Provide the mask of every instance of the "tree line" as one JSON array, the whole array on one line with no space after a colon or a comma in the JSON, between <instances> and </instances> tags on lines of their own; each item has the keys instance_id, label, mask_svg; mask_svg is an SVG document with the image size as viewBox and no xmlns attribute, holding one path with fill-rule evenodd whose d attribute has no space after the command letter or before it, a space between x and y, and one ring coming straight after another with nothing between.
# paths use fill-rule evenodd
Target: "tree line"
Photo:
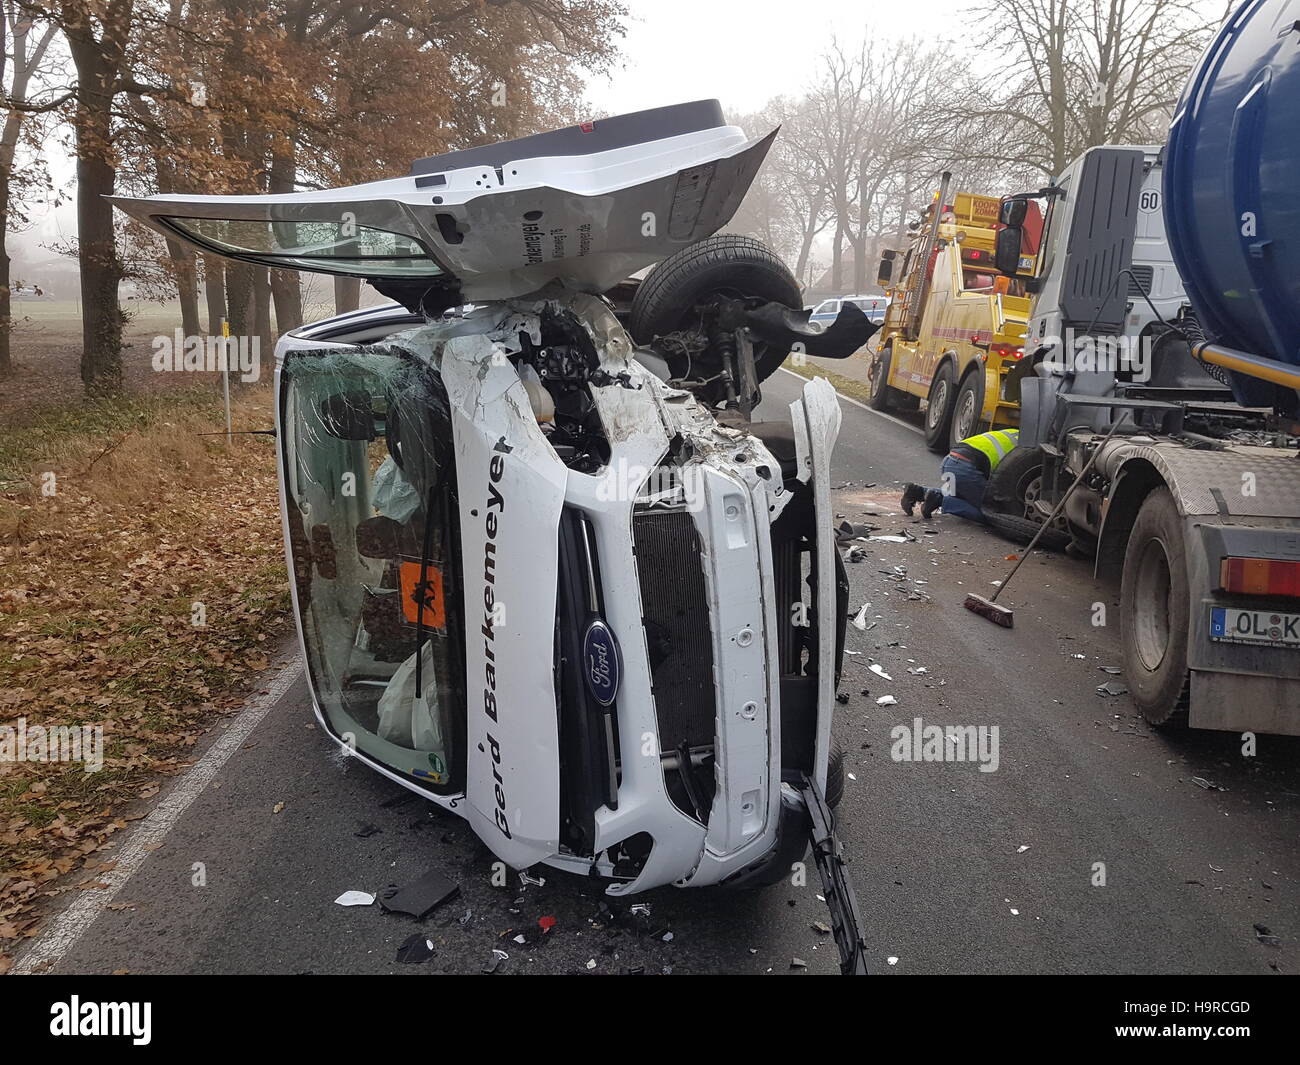
<instances>
[{"instance_id":1,"label":"tree line","mask_svg":"<svg viewBox=\"0 0 1300 1065\"><path fill-rule=\"evenodd\" d=\"M168 241L160 279L155 239L117 216L104 197L111 194L284 192L356 183L403 172L413 158L532 132L576 119L570 108L582 95L582 73L603 70L616 55L626 12L616 0L405 0L371 4L310 0L2 0L4 61L0 77L5 124L0 142L0 214L6 233L21 222L25 204L49 182L50 139L56 122L70 128L76 171L77 258L83 321L82 379L88 394L112 393L121 387L124 322L118 291L123 280L176 286L186 334L202 333L198 291L202 281L209 331L225 318L232 333L273 341L272 316L281 332L302 322L298 275L205 256L195 257L180 243ZM10 263L0 255L0 373L10 368ZM360 283L341 278L337 295L342 307L355 306Z\"/></svg>"},{"instance_id":2,"label":"tree line","mask_svg":"<svg viewBox=\"0 0 1300 1065\"><path fill-rule=\"evenodd\" d=\"M786 259L802 283L813 285L824 272L829 290L863 292L874 283L874 264L881 247L899 247L906 238L908 221L930 202L943 170L954 172L955 189L998 195L1038 189L1088 147L1106 144L1161 144L1188 72L1228 8L1213 10L1197 0L982 0L961 15L961 45L939 43L938 33L864 44L851 51L832 41L814 65L808 91L796 97L779 96L740 123L762 130L779 124L783 131L734 225L765 240Z\"/></svg>"},{"instance_id":3,"label":"tree line","mask_svg":"<svg viewBox=\"0 0 1300 1065\"><path fill-rule=\"evenodd\" d=\"M200 255L115 216L106 194L287 192L362 182L402 172L415 157L526 134L576 120L583 75L608 69L617 55L627 13L617 0L399 0L368 5L322 0L0 0L0 233L25 225L31 204L52 197L50 161L65 129L75 161L76 242L83 321L81 374L88 395L121 388L124 315L118 291L126 278L147 294L178 294L185 333L218 332L224 319L234 334L259 336L264 346L303 320L299 275ZM936 33L864 43L851 49L831 40L812 64L804 93L777 97L739 121L752 134L780 124L781 134L732 228L763 238L809 284L824 267L834 291L865 290L879 248L903 243L909 219L929 202L941 171L952 170L965 191L1001 193L1039 187L1085 148L1102 143L1162 143L1181 85L1224 11L1208 11L1204 0L980 0L960 15L957 44ZM10 260L0 249L0 375L10 369ZM337 309L357 306L359 281L334 280Z\"/></svg>"}]
</instances>

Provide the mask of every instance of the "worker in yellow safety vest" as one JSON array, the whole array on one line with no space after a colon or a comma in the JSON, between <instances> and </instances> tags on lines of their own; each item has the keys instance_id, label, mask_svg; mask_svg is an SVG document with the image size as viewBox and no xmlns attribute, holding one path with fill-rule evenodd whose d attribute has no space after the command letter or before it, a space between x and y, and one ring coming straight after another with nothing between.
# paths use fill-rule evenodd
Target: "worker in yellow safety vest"
<instances>
[{"instance_id":1,"label":"worker in yellow safety vest","mask_svg":"<svg viewBox=\"0 0 1300 1065\"><path fill-rule=\"evenodd\" d=\"M979 522L985 521L981 508L989 477L1017 444L1019 429L998 429L964 439L954 446L941 465L942 489L929 488L913 483L906 483L901 503L905 512L911 517L918 502L922 507L921 516L928 520L938 510Z\"/></svg>"}]
</instances>

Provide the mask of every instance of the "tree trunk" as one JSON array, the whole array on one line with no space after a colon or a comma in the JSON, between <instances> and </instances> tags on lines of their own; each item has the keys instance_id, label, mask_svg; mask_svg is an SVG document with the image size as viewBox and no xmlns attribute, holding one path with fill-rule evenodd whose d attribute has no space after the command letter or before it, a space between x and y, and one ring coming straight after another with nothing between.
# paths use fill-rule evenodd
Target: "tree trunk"
<instances>
[{"instance_id":1,"label":"tree trunk","mask_svg":"<svg viewBox=\"0 0 1300 1065\"><path fill-rule=\"evenodd\" d=\"M253 334L258 340L259 350L269 356L275 341L271 320L271 288L268 268L259 267L254 270L253 296L254 300L253 325Z\"/></svg>"},{"instance_id":2,"label":"tree trunk","mask_svg":"<svg viewBox=\"0 0 1300 1065\"><path fill-rule=\"evenodd\" d=\"M205 286L205 296L208 319L208 334L214 336L221 335L222 320L226 314L225 273L225 263L217 256L205 255L203 259Z\"/></svg>"},{"instance_id":3,"label":"tree trunk","mask_svg":"<svg viewBox=\"0 0 1300 1065\"><path fill-rule=\"evenodd\" d=\"M275 314L275 329L278 334L283 334L301 325L303 321L303 310L300 278L297 272L286 270L270 270L270 282Z\"/></svg>"},{"instance_id":4,"label":"tree trunk","mask_svg":"<svg viewBox=\"0 0 1300 1065\"><path fill-rule=\"evenodd\" d=\"M303 314L300 276L296 271L271 270L270 281L275 311L275 325L278 333L282 334L302 325ZM269 192L274 193L290 193L294 191L296 176L296 166L291 142L273 147L269 175Z\"/></svg>"},{"instance_id":5,"label":"tree trunk","mask_svg":"<svg viewBox=\"0 0 1300 1065\"><path fill-rule=\"evenodd\" d=\"M339 314L359 309L360 287L360 278L334 276L335 313Z\"/></svg>"},{"instance_id":6,"label":"tree trunk","mask_svg":"<svg viewBox=\"0 0 1300 1065\"><path fill-rule=\"evenodd\" d=\"M11 350L12 312L11 295L11 262L3 236L7 232L8 212L8 181L0 181L0 376L10 374L13 369Z\"/></svg>"},{"instance_id":7,"label":"tree trunk","mask_svg":"<svg viewBox=\"0 0 1300 1065\"><path fill-rule=\"evenodd\" d=\"M832 252L831 286L836 295L841 294L843 235L843 224L841 219L837 219Z\"/></svg>"},{"instance_id":8,"label":"tree trunk","mask_svg":"<svg viewBox=\"0 0 1300 1065\"><path fill-rule=\"evenodd\" d=\"M232 336L246 337L252 334L253 265L246 263L233 261L225 264L227 318Z\"/></svg>"},{"instance_id":9,"label":"tree trunk","mask_svg":"<svg viewBox=\"0 0 1300 1065\"><path fill-rule=\"evenodd\" d=\"M201 329L198 306L197 283L193 253L181 242L172 238L167 238L166 243L176 282L181 312L183 334L187 337L200 335Z\"/></svg>"},{"instance_id":10,"label":"tree trunk","mask_svg":"<svg viewBox=\"0 0 1300 1065\"><path fill-rule=\"evenodd\" d=\"M118 288L124 272L117 254L111 204L104 198L114 193L115 171L110 158L112 82L116 79L98 54L72 43L71 48L78 69L79 85L74 125L77 154L77 214L83 344L80 367L83 384L88 395L107 395L122 390L122 336L125 319L118 302Z\"/></svg>"}]
</instances>

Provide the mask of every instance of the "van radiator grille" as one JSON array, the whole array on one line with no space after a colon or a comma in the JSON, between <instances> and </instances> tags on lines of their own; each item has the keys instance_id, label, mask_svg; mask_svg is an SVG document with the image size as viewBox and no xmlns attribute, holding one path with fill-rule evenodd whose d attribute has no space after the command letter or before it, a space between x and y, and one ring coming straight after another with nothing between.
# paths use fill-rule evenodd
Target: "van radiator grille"
<instances>
[{"instance_id":1,"label":"van radiator grille","mask_svg":"<svg viewBox=\"0 0 1300 1065\"><path fill-rule=\"evenodd\" d=\"M700 539L690 515L682 509L638 508L633 519L633 534L661 752L672 751L684 743L692 747L713 745L715 736L715 692L710 617Z\"/></svg>"}]
</instances>

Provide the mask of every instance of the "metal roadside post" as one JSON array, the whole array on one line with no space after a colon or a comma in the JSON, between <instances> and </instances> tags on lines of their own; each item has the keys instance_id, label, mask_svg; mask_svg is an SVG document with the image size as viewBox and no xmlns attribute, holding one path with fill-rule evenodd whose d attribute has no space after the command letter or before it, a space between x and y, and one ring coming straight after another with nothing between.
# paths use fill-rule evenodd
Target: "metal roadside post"
<instances>
[{"instance_id":1,"label":"metal roadside post","mask_svg":"<svg viewBox=\"0 0 1300 1065\"><path fill-rule=\"evenodd\" d=\"M229 344L230 332L228 319L223 316L221 322L223 343L222 344L222 369L223 399L225 415L227 446L232 445L232 425L229 386Z\"/></svg>"}]
</instances>

